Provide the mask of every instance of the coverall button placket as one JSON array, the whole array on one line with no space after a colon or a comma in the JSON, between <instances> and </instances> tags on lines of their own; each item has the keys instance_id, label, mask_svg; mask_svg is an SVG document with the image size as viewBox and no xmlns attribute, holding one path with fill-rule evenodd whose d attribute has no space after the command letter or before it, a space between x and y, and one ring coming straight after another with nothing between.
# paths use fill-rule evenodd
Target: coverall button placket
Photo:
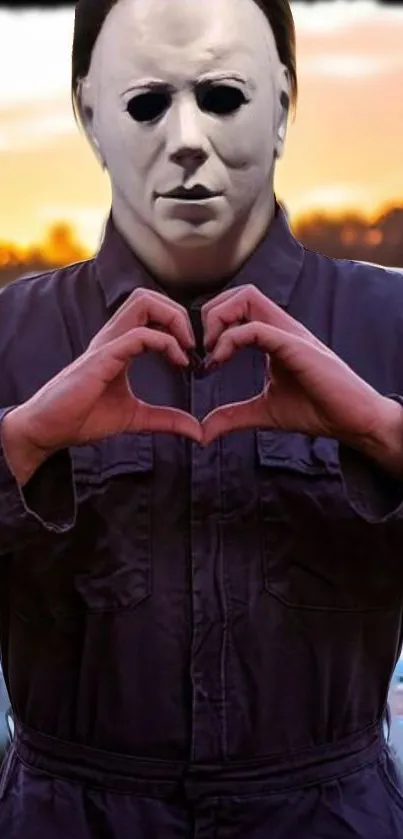
<instances>
[{"instance_id":1,"label":"coverall button placket","mask_svg":"<svg viewBox=\"0 0 403 839\"><path fill-rule=\"evenodd\" d=\"M216 442L206 447L192 443L190 517L190 547L193 630L191 660L191 675L193 690L191 758L194 762L219 761L225 757L226 747L225 679L226 629L226 600L222 564L220 444ZM203 374L199 372L191 375L191 413L201 420L214 406L217 383L215 374Z\"/></svg>"}]
</instances>

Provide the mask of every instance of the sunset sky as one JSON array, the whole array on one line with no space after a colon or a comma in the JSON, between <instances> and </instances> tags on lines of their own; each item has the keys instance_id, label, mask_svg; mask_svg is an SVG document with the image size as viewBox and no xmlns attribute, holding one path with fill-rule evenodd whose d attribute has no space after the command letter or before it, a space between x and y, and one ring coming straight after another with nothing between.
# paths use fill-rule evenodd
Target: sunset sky
<instances>
[{"instance_id":1,"label":"sunset sky","mask_svg":"<svg viewBox=\"0 0 403 839\"><path fill-rule=\"evenodd\" d=\"M403 203L403 7L386 7L367 2L344 2L297 3L292 6L297 30L298 69L300 92L296 119L289 131L285 157L278 167L276 185L278 196L285 202L292 217L312 209L336 210L354 208L371 215L388 202ZM75 124L71 111L69 87L73 10L20 12L10 12L0 8L0 241L12 241L23 245L42 238L52 222L61 220L73 223L81 241L91 249L98 245L102 223L109 209L109 185Z\"/></svg>"}]
</instances>

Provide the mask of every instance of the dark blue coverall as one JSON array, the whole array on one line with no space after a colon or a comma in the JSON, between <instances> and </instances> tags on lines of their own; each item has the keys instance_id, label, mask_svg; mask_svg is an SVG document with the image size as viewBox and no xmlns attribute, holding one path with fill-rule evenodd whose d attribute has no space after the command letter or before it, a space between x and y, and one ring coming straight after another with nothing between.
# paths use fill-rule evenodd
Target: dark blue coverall
<instances>
[{"instance_id":1,"label":"dark blue coverall","mask_svg":"<svg viewBox=\"0 0 403 839\"><path fill-rule=\"evenodd\" d=\"M402 642L403 570L403 485L373 463L327 439L260 429L233 433L204 448L181 437L162 434L126 434L54 454L20 492L2 454L0 461L0 637L4 669L16 719L16 735L0 780L0 839L305 839L400 839L403 835L403 794L381 729L389 682ZM304 249L291 234L281 207L266 238L228 286L252 283L325 342L360 375L384 395L403 395L403 274L390 269L327 258ZM26 400L81 353L134 288L143 285L159 290L119 235L110 216L101 248L94 259L12 284L0 293L0 405L6 410ZM135 358L130 375L134 391L143 399L188 410L200 419L216 406L255 395L263 385L266 363L262 351L250 346L213 372L183 371L153 352ZM191 318L199 334L201 297L190 305Z\"/></svg>"}]
</instances>

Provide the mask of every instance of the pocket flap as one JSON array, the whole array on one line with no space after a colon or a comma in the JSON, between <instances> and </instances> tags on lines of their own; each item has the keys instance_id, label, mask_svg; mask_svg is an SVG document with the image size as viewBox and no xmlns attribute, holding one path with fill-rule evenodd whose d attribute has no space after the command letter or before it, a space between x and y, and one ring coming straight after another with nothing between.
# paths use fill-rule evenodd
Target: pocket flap
<instances>
[{"instance_id":1,"label":"pocket flap","mask_svg":"<svg viewBox=\"0 0 403 839\"><path fill-rule=\"evenodd\" d=\"M277 430L258 430L256 433L258 458L260 465L296 472L307 475L334 474L340 474L340 467L337 440L321 437L311 438L304 434Z\"/></svg>"},{"instance_id":2,"label":"pocket flap","mask_svg":"<svg viewBox=\"0 0 403 839\"><path fill-rule=\"evenodd\" d=\"M146 432L142 433L123 433L95 443L71 448L74 472L77 479L82 478L93 483L98 483L117 475L150 472L153 468L153 445L151 433Z\"/></svg>"}]
</instances>

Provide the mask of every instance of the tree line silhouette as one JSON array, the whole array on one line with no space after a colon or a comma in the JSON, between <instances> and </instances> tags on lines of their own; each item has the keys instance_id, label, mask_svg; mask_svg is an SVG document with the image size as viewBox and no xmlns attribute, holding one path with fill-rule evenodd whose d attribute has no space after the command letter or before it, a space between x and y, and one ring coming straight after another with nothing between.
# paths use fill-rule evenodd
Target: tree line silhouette
<instances>
[{"instance_id":1,"label":"tree line silhouette","mask_svg":"<svg viewBox=\"0 0 403 839\"><path fill-rule=\"evenodd\" d=\"M332 257L366 261L390 267L403 268L403 203L399 206L392 206L379 213L376 219L370 222L358 212L350 212L337 216L322 212L312 213L293 222L292 229L297 238L308 248ZM92 254L79 240L77 231L67 222L59 222L50 227L44 240L26 248L7 242L0 242L0 287L23 275L41 272L91 258Z\"/></svg>"},{"instance_id":2,"label":"tree line silhouette","mask_svg":"<svg viewBox=\"0 0 403 839\"><path fill-rule=\"evenodd\" d=\"M39 273L90 258L92 254L80 242L73 226L66 222L57 222L49 228L44 240L27 247L22 247L15 243L0 241L0 287L22 276L31 273Z\"/></svg>"},{"instance_id":3,"label":"tree line silhouette","mask_svg":"<svg viewBox=\"0 0 403 839\"><path fill-rule=\"evenodd\" d=\"M378 215L371 223L358 213L345 213L337 218L321 213L312 214L306 218L300 218L294 226L294 230L297 236L306 247L332 257L372 262L389 267L403 268L403 205L389 207Z\"/></svg>"}]
</instances>

